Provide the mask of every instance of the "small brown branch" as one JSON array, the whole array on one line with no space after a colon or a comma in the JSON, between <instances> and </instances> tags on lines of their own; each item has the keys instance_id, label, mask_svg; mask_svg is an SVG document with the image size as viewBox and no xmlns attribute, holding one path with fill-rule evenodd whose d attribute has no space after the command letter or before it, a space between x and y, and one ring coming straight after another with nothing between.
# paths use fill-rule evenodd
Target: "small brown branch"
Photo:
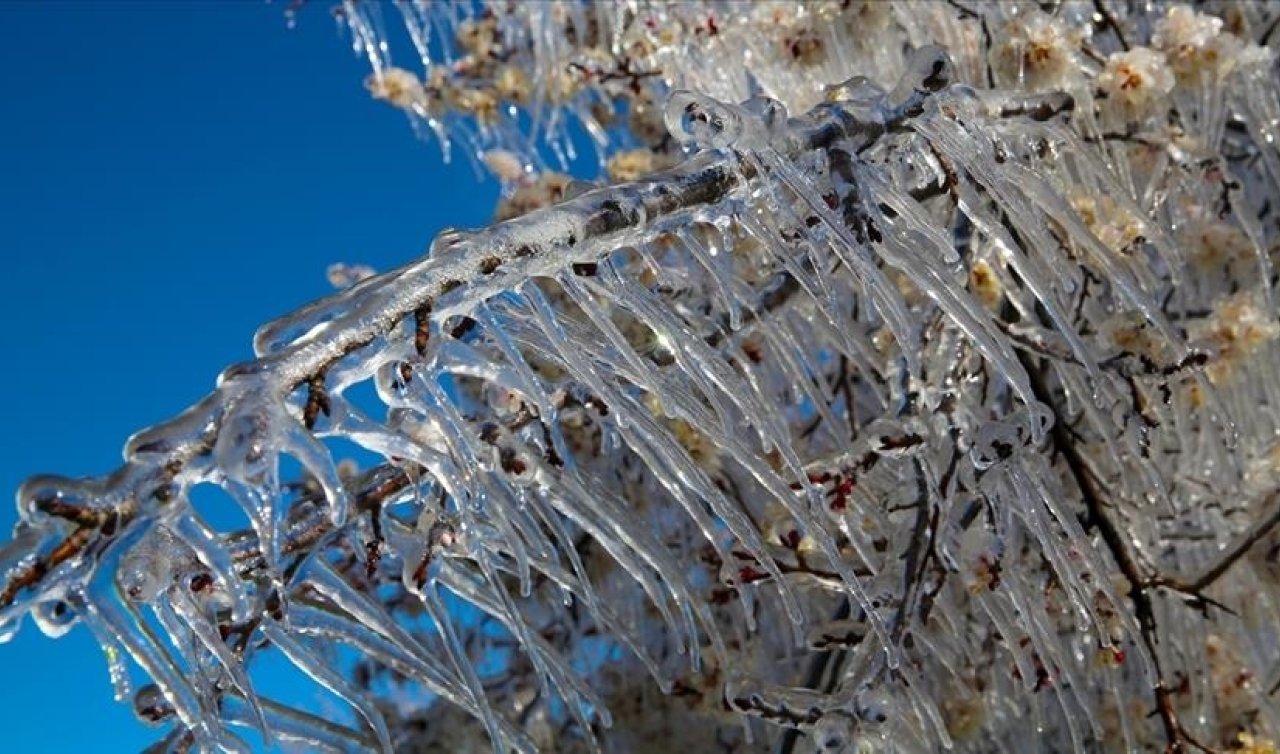
<instances>
[{"instance_id":1,"label":"small brown branch","mask_svg":"<svg viewBox=\"0 0 1280 754\"><path fill-rule=\"evenodd\" d=\"M1043 372L1023 353L1019 357L1029 377L1035 398L1053 411L1055 420L1051 432L1051 441L1080 492L1088 517L1088 525L1098 531L1107 549L1129 585L1129 597L1139 624L1142 641L1153 664L1156 675L1153 691L1157 711L1163 726L1167 743L1166 754L1184 754L1189 746L1210 752L1189 734L1181 723L1175 705L1172 688L1166 679L1157 650L1158 632L1151 595L1152 579L1143 573L1116 525L1109 515L1105 496L1065 424L1064 419L1045 381Z\"/></svg>"},{"instance_id":2,"label":"small brown branch","mask_svg":"<svg viewBox=\"0 0 1280 754\"><path fill-rule=\"evenodd\" d=\"M12 605L21 591L35 587L54 569L62 563L81 554L93 544L95 535L107 538L114 536L121 525L134 515L135 507L129 502L113 508L102 508L72 505L56 497L46 497L35 501L36 508L44 514L65 520L77 526L48 555L38 558L30 565L13 574L0 592L0 609Z\"/></svg>"},{"instance_id":3,"label":"small brown branch","mask_svg":"<svg viewBox=\"0 0 1280 754\"><path fill-rule=\"evenodd\" d=\"M1010 339L1014 348L1033 353L1040 356L1054 360L1080 365L1079 361L1065 343L1058 343L1042 335L1037 331L1022 325L1009 323L999 318L996 323L1000 328Z\"/></svg>"},{"instance_id":4,"label":"small brown branch","mask_svg":"<svg viewBox=\"0 0 1280 754\"><path fill-rule=\"evenodd\" d=\"M1236 540L1219 558L1216 562L1192 580L1161 576L1152 579L1152 584L1202 598L1202 592L1211 586L1258 543L1280 524L1280 492L1272 492L1264 502L1270 505L1270 511L1247 532Z\"/></svg>"},{"instance_id":5,"label":"small brown branch","mask_svg":"<svg viewBox=\"0 0 1280 754\"><path fill-rule=\"evenodd\" d=\"M303 424L309 430L314 429L318 416L322 413L326 416L330 415L331 407L325 384L325 372L322 370L307 380L308 395L303 414Z\"/></svg>"},{"instance_id":6,"label":"small brown branch","mask_svg":"<svg viewBox=\"0 0 1280 754\"><path fill-rule=\"evenodd\" d=\"M430 317L432 305L430 301L414 310L414 350L420 356L425 356L430 336Z\"/></svg>"},{"instance_id":7,"label":"small brown branch","mask_svg":"<svg viewBox=\"0 0 1280 754\"><path fill-rule=\"evenodd\" d=\"M302 553L314 545L334 529L323 502L323 492L318 491L299 497L293 504L293 511L305 511L299 515L291 516L281 548L282 555L292 555ZM357 509L374 511L411 486L414 481L414 475L423 471L415 467L405 468L389 463L385 463L371 469L362 476L353 500ZM243 530L223 536L222 541L241 570L241 576L247 578L265 566L263 554L256 533L251 530ZM305 510L305 506L311 506L311 510Z\"/></svg>"},{"instance_id":8,"label":"small brown branch","mask_svg":"<svg viewBox=\"0 0 1280 754\"><path fill-rule=\"evenodd\" d=\"M92 535L97 531L96 527L80 526L64 539L46 556L37 559L29 566L21 570L11 578L0 593L0 608L6 608L13 604L19 592L37 585L45 576L59 565L82 553L92 540Z\"/></svg>"},{"instance_id":9,"label":"small brown branch","mask_svg":"<svg viewBox=\"0 0 1280 754\"><path fill-rule=\"evenodd\" d=\"M1124 51L1130 51L1130 46L1123 32L1114 16L1105 6L1102 0L1093 0L1093 4L1097 16L1105 27L1109 28L1115 35L1119 44Z\"/></svg>"},{"instance_id":10,"label":"small brown branch","mask_svg":"<svg viewBox=\"0 0 1280 754\"><path fill-rule=\"evenodd\" d=\"M901 601L894 617L892 627L892 638L894 642L899 642L907 624L906 619L918 594L920 583L933 551L932 547L933 535L931 523L936 521L936 517L931 515L932 507L929 503L928 483L922 463L916 457L913 462L917 477L918 493L915 507L916 511L910 542L902 557L905 561Z\"/></svg>"},{"instance_id":11,"label":"small brown branch","mask_svg":"<svg viewBox=\"0 0 1280 754\"><path fill-rule=\"evenodd\" d=\"M56 498L45 498L35 501L35 507L42 513L69 521L83 528L94 528L105 527L109 524L114 526L119 517L119 513L114 509L89 507L73 505Z\"/></svg>"}]
</instances>

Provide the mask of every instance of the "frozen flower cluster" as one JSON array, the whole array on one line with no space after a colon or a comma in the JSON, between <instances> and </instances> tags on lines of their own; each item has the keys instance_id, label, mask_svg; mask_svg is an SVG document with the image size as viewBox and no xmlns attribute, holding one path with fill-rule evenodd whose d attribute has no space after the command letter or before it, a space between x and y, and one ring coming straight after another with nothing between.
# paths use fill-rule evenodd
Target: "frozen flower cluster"
<instances>
[{"instance_id":1,"label":"frozen flower cluster","mask_svg":"<svg viewBox=\"0 0 1280 754\"><path fill-rule=\"evenodd\" d=\"M1090 31L1090 27L1071 24L1064 18L1028 8L1026 12L1018 15L1006 22L990 54L992 68L998 84L1038 90L1055 89L1068 90L1074 88L1084 77L1084 70L1081 64L1082 46Z\"/></svg>"},{"instance_id":2,"label":"frozen flower cluster","mask_svg":"<svg viewBox=\"0 0 1280 754\"><path fill-rule=\"evenodd\" d=\"M1164 18L1156 22L1151 41L1152 46L1167 55L1169 64L1180 79L1198 85L1203 74L1212 80L1226 71L1235 63L1244 45L1243 41L1235 35L1223 31L1223 20L1215 16L1198 12L1187 6L1179 5L1171 8Z\"/></svg>"}]
</instances>

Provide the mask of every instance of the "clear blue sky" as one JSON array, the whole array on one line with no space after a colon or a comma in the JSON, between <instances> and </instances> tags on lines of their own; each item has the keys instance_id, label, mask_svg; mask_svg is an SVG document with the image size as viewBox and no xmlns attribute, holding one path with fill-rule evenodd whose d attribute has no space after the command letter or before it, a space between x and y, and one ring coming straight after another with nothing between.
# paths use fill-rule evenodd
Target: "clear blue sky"
<instances>
[{"instance_id":1,"label":"clear blue sky","mask_svg":"<svg viewBox=\"0 0 1280 754\"><path fill-rule=\"evenodd\" d=\"M497 188L478 182L467 164L442 165L435 145L416 141L401 114L369 99L360 84L367 71L328 16L329 0L308 2L297 29L286 30L282 5L249 0L149 2L0 2L0 97L0 318L7 330L0 359L0 394L5 400L0 459L0 492L7 496L34 471L93 476L115 468L127 435L178 412L208 391L223 365L249 357L254 326L328 291L323 268L332 261L364 262L383 269L421 254L439 227L483 225L493 206ZM133 752L154 740L155 733L134 722L130 708L113 702L102 656L83 628L54 643L28 622L14 641L0 647L0 750L15 752ZM0 529L6 537L16 516L12 505L0 505Z\"/></svg>"}]
</instances>

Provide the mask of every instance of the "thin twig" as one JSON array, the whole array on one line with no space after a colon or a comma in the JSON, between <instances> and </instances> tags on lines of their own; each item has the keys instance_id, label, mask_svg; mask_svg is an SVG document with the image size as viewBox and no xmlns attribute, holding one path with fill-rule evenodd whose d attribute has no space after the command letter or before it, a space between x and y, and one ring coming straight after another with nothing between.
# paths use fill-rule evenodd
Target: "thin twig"
<instances>
[{"instance_id":1,"label":"thin twig","mask_svg":"<svg viewBox=\"0 0 1280 754\"><path fill-rule=\"evenodd\" d=\"M1139 624L1142 641L1153 664L1156 675L1153 691L1156 707L1164 729L1167 743L1166 754L1182 754L1188 745L1204 749L1183 727L1175 707L1172 688L1165 677L1157 649L1158 635L1155 612L1150 593L1151 579L1143 573L1108 511L1105 496L1087 465L1077 444L1068 432L1062 415L1045 381L1043 373L1024 353L1018 355L1028 375L1035 397L1054 413L1055 420L1051 432L1051 442L1066 466L1082 497L1088 517L1088 524L1098 531L1109 553L1129 585L1129 597Z\"/></svg>"},{"instance_id":2,"label":"thin twig","mask_svg":"<svg viewBox=\"0 0 1280 754\"><path fill-rule=\"evenodd\" d=\"M1113 14L1105 6L1103 0L1093 0L1093 5L1097 15L1106 27L1112 31L1121 47L1125 51L1130 51L1130 46L1120 26Z\"/></svg>"},{"instance_id":3,"label":"thin twig","mask_svg":"<svg viewBox=\"0 0 1280 754\"><path fill-rule=\"evenodd\" d=\"M1192 579L1182 579L1164 576L1158 576L1152 580L1152 584L1199 597L1203 591L1211 586L1258 543L1280 524L1280 492L1272 492L1263 503L1270 506L1270 512L1252 526L1250 530L1241 536L1221 555L1217 561Z\"/></svg>"}]
</instances>

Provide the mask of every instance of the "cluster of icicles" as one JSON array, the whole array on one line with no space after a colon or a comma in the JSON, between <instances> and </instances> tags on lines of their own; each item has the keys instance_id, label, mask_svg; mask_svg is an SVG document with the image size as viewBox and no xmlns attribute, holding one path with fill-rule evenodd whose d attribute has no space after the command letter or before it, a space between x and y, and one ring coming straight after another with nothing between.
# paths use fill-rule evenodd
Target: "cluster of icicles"
<instances>
[{"instance_id":1,"label":"cluster of icicles","mask_svg":"<svg viewBox=\"0 0 1280 754\"><path fill-rule=\"evenodd\" d=\"M444 231L424 259L365 281L259 329L255 361L227 369L213 394L175 419L131 438L123 468L102 479L33 478L19 493L22 521L0 553L0 639L12 635L25 614L51 636L82 622L103 645L119 699L131 699L142 719L171 725L163 749L249 751L252 741L300 744L309 750L634 751L792 751L1138 751L1191 737L1216 744L1280 735L1280 592L1273 552L1260 545L1195 591L1132 583L1126 574L1198 575L1259 526L1274 503L1280 360L1265 249L1277 236L1247 196L1278 196L1268 157L1240 164L1218 198L1166 160L1160 198L1193 192L1250 242L1246 276L1191 275L1177 208L1122 186L1109 153L1073 129L1071 97L980 91L960 84L941 49L920 48L888 91L861 77L829 90L827 102L793 118L782 103L761 96L736 105L681 90L667 100L666 124L692 154L676 169L600 190L477 232ZM255 692L254 662L274 650L352 708L349 720ZM1077 196L1109 197L1138 230L1128 247L1113 249ZM1276 132L1275 82L1254 76L1239 91L1268 121L1248 120L1239 141ZM1211 353L1191 337L1205 321L1233 331L1237 352ZM248 527L226 533L209 524L210 505L240 506ZM337 460L351 443L381 460L351 474ZM226 496L193 503L209 487Z\"/></svg>"},{"instance_id":2,"label":"cluster of icicles","mask_svg":"<svg viewBox=\"0 0 1280 754\"><path fill-rule=\"evenodd\" d=\"M885 0L769 0L747 4L731 0L631 0L615 2L477 2L473 0L398 0L393 5L344 0L336 14L350 34L354 51L369 62L371 75L366 83L373 95L405 111L416 131L437 141L446 157L458 152L470 159L492 149L513 153L533 167L566 169L586 145L604 165L612 150L649 145L664 138L661 107L672 88L697 91L724 101L737 102L763 90L784 101L793 111L806 111L821 100L826 86L845 80L854 71L874 71L878 80L892 82L902 71L903 53L897 44L882 44L895 14L909 22L909 43L916 48L935 40L927 18L939 11L926 2L899 15Z\"/></svg>"}]
</instances>

